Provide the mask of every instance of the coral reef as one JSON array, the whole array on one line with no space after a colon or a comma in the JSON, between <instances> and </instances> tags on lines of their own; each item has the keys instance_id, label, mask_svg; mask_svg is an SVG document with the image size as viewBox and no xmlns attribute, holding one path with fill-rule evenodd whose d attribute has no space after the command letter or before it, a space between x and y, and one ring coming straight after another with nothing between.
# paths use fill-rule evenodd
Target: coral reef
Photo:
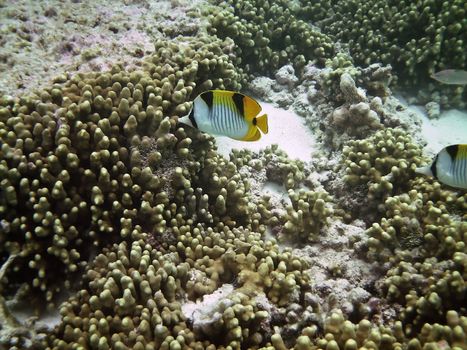
<instances>
[{"instance_id":1,"label":"coral reef","mask_svg":"<svg viewBox=\"0 0 467 350\"><path fill-rule=\"evenodd\" d=\"M390 261L392 266L381 286L383 292L389 300L399 303L403 306L399 320L412 325L406 332L412 333L422 328L425 322L444 322L446 312L461 305L466 296L465 281L465 267L466 251L464 238L467 233L467 226L465 220L467 194L463 195L441 187L436 181L429 183L419 178L410 182L412 188L409 192L387 198L384 204L385 214L379 223L375 223L366 231L370 237L368 242L369 252L373 260ZM460 312L465 314L465 306L461 306Z\"/></svg>"},{"instance_id":2,"label":"coral reef","mask_svg":"<svg viewBox=\"0 0 467 350\"><path fill-rule=\"evenodd\" d=\"M466 324L467 320L465 316L460 315L455 311L451 310L446 313L447 325L443 325L438 323L426 323L422 330L420 338L411 338L405 333L403 325L399 322L396 322L393 328L386 327L382 326L378 327L372 326L368 320L363 320L356 324L344 319L341 313L334 313L326 319L324 330L325 335L321 337L313 344L312 340L317 333L317 329L312 327L304 328L303 335L298 338L295 349L345 349L349 350L354 349L391 349L405 347L408 349L438 349L442 347L446 347L456 349L464 349L466 338Z\"/></svg>"},{"instance_id":3,"label":"coral reef","mask_svg":"<svg viewBox=\"0 0 467 350\"><path fill-rule=\"evenodd\" d=\"M299 18L311 20L325 33L334 37L347 46L356 64L365 65L376 63L391 64L399 79L399 85L410 88L421 87L422 93L418 96L427 102L434 100L446 106L465 106L466 89L461 86L440 89L440 84L430 79L431 74L447 68L467 69L467 55L463 47L466 41L465 8L461 1L455 0L439 2L429 0L417 2L396 1L389 4L384 1L356 1L340 0L338 1L299 1L295 15Z\"/></svg>"},{"instance_id":4,"label":"coral reef","mask_svg":"<svg viewBox=\"0 0 467 350\"><path fill-rule=\"evenodd\" d=\"M280 324L283 311L280 307L300 300L308 287L308 277L301 272L305 266L302 260L286 252L279 253L276 243L260 241L260 235L244 229L230 229L221 223L212 228L205 229L201 223L189 225L172 220L174 226L167 228L175 233L175 241L166 248L154 244L150 234L130 244L121 243L97 256L87 273L89 288L81 290L75 297L61 306L63 320L52 341L51 349L62 349L76 346L119 349L139 349L224 348L257 347L266 343L275 325ZM201 310L195 302L203 297Z\"/></svg>"},{"instance_id":5,"label":"coral reef","mask_svg":"<svg viewBox=\"0 0 467 350\"><path fill-rule=\"evenodd\" d=\"M57 28L90 28L94 22L124 40L128 35L146 48L123 47L125 64L98 61L109 52L108 47L96 45L80 50L89 30L66 46L67 30L57 34L61 46L71 47L74 63L83 65L81 74L60 74L42 89L21 95L21 87L11 86L15 96L0 96L0 347L12 349L313 349L353 349L465 350L467 326L465 300L467 194L444 187L433 179L415 177L414 169L425 161L417 134L421 126L391 94L388 86L400 72L409 72L400 84L426 82L427 74L447 64L437 40L433 51L417 52L409 32L404 43L384 39L398 34L422 5L422 20L436 20L431 30L450 33L443 44L449 54L464 54L452 45L463 32L454 23L463 10L453 1L453 13L446 17L446 4L364 4L338 1L330 12L331 2L244 0L186 5L185 1L162 2L160 9L150 2L125 2L123 8L135 16L120 25L118 9L99 8L100 3L71 2L69 11L60 2L18 4L18 13L2 2L0 18L10 18L1 31L0 40L11 46L11 38L21 37L14 57L1 57L0 69L5 70L17 61L19 48L38 45L50 35L47 21L34 32L28 22L35 11L53 19ZM240 90L244 88L304 117L321 142L310 161L293 160L275 144L258 152L233 150L227 160L217 152L216 138L176 123L191 109L191 100L201 91L214 88ZM11 307L26 299L37 317L47 308L61 313L53 330L32 317L19 319ZM336 31L356 5L357 30ZM374 29L386 14L393 14L398 27L389 33L387 28ZM393 45L415 54L403 68ZM334 41L332 34L353 45L350 55ZM26 23L15 30L11 25L15 15ZM181 25L173 20L184 11L189 12ZM440 105L429 104L435 118ZM371 21L366 18L370 9L378 15ZM53 66L46 77L57 75ZM270 76L251 79L260 72ZM426 48L424 37L418 50ZM364 51L369 39L371 52ZM161 10L155 21L154 10Z\"/></svg>"},{"instance_id":6,"label":"coral reef","mask_svg":"<svg viewBox=\"0 0 467 350\"><path fill-rule=\"evenodd\" d=\"M0 210L2 218L1 254L7 256L13 252L20 251L15 268L7 276L10 285L26 280L31 288L42 291L49 303L60 288L52 282L64 282L66 289L70 288L73 274L86 263L94 248L119 237L138 237L141 231L155 229L152 225L161 225L158 212L169 199L167 193L160 189L170 186L174 194L181 188L191 187L190 181L202 168L206 174L209 168L200 166L208 155L210 144L205 135L197 134L190 138L182 128L174 130L175 119L170 120L167 116L183 115L189 108L188 97L196 87L239 88L238 80L220 41L199 40L181 50L176 44L156 44L157 55L145 63L146 70L127 72L116 66L109 73L77 74L65 84L55 84L37 96L3 99L0 112L1 174ZM172 159L172 167L179 166L168 176L161 163L164 158ZM191 194L195 200L202 194Z\"/></svg>"},{"instance_id":7,"label":"coral reef","mask_svg":"<svg viewBox=\"0 0 467 350\"><path fill-rule=\"evenodd\" d=\"M307 61L312 60L322 65L325 59L331 57L335 51L334 44L330 38L319 30L299 18L296 14L296 9L287 1L242 0L240 1L214 1L215 4L221 6L208 11L210 25L207 30L221 38L231 37L235 42L236 53L248 73L261 74L270 74L280 67L287 63L292 63L296 69L303 68Z\"/></svg>"},{"instance_id":8,"label":"coral reef","mask_svg":"<svg viewBox=\"0 0 467 350\"><path fill-rule=\"evenodd\" d=\"M362 139L387 127L393 128L400 127L410 132L414 138L421 142L417 136L421 128L420 118L410 111L393 96L388 86L393 76L390 66L383 66L379 64L374 64L364 68L354 66L350 57L345 54L339 53L332 59L327 59L324 68L320 68L313 64L307 64L302 70L298 78L292 66L288 65L281 67L277 72L278 81L263 77L254 79L248 86L251 91L265 100L284 108L290 108L305 119L315 135L331 150L340 150L349 140Z\"/></svg>"},{"instance_id":9,"label":"coral reef","mask_svg":"<svg viewBox=\"0 0 467 350\"><path fill-rule=\"evenodd\" d=\"M283 226L283 233L286 235L292 235L296 239L300 240L317 241L321 229L326 223L327 218L333 214L333 210L330 204L331 200L330 196L324 192L317 192L301 190L297 192L289 190L289 197L292 204L287 207L287 220Z\"/></svg>"},{"instance_id":10,"label":"coral reef","mask_svg":"<svg viewBox=\"0 0 467 350\"><path fill-rule=\"evenodd\" d=\"M465 107L466 89L462 86L445 87L430 78L433 73L447 68L466 69L467 56L463 49L467 31L464 23L465 9L459 0L454 0L436 3L430 0L409 4L402 1L389 4L383 1L292 1L244 0L246 1L213 2L223 8L209 10L210 32L222 38L230 37L236 42L238 56L242 57L242 64L249 73L272 75L282 65L290 63L300 72L309 60L322 67L326 60L338 54L346 56L345 51L350 52L349 60L357 65L366 66L373 64L391 65L397 74L398 86L411 89L419 88L418 98L425 103L434 101L444 106ZM338 40L338 44L334 44L332 40Z\"/></svg>"},{"instance_id":11,"label":"coral reef","mask_svg":"<svg viewBox=\"0 0 467 350\"><path fill-rule=\"evenodd\" d=\"M350 141L348 145L343 148L343 159L345 163L346 171L346 175L343 180L351 186L356 186L364 183L368 188L369 199L384 198L393 193L392 191L400 191L409 179L413 177L415 168L421 164L423 160L421 150L419 146L413 142L409 135L401 129L387 129L378 131L375 135L362 140Z\"/></svg>"}]
</instances>

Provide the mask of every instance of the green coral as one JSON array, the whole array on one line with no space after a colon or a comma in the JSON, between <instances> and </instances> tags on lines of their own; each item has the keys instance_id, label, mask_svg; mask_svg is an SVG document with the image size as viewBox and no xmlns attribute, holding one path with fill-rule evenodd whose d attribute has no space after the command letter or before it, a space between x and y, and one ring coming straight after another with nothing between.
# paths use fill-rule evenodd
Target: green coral
<instances>
[{"instance_id":1,"label":"green coral","mask_svg":"<svg viewBox=\"0 0 467 350\"><path fill-rule=\"evenodd\" d=\"M208 11L210 26L207 30L221 38L231 37L235 43L236 53L248 73L263 73L270 74L286 63L293 63L296 69L301 69L309 59L323 65L325 59L333 56L335 51L334 45L331 39L316 28L298 17L295 8L291 6L289 1L247 0L239 1L212 1L222 8L216 7Z\"/></svg>"},{"instance_id":2,"label":"green coral","mask_svg":"<svg viewBox=\"0 0 467 350\"><path fill-rule=\"evenodd\" d=\"M466 312L461 302L465 297L465 237L467 230L464 220L466 205L466 196L452 191L434 180L423 177L414 177L413 170L422 160L420 150L401 130L382 130L366 140L350 141L350 146L344 148L343 154L347 167L347 174L344 180L353 186L368 190L368 199L378 206L380 214L371 218L376 219L366 231L368 235L368 256L370 260L387 264L389 269L378 290L389 302L401 305L398 320L403 324L405 333L408 337L418 337L426 322L444 324L446 312L454 309L461 313ZM419 340L412 340L408 343L414 343Z\"/></svg>"},{"instance_id":3,"label":"green coral","mask_svg":"<svg viewBox=\"0 0 467 350\"><path fill-rule=\"evenodd\" d=\"M318 1L301 1L297 17L314 21L322 31L348 45L350 53L356 64L365 65L376 63L390 64L399 78L400 85L407 87L431 85L427 88L434 98L439 99L445 105L462 105L465 100L465 87L453 87L443 96L439 96L440 85L429 78L435 72L449 68L466 69L467 55L464 49L467 38L465 18L466 10L463 2L459 0L439 1L427 0L416 2L395 1L391 2L381 1Z\"/></svg>"},{"instance_id":4,"label":"green coral","mask_svg":"<svg viewBox=\"0 0 467 350\"><path fill-rule=\"evenodd\" d=\"M92 248L126 237L138 238L146 230L161 231L165 225L165 206L173 193L191 186L192 178L204 165L210 143L207 136L199 133L189 136L184 129L174 130L176 118L190 110L189 96L196 90L214 87L239 89L241 79L222 48L225 42L205 38L182 47L171 43L158 43L156 55L149 58L143 70L127 72L116 66L104 73L78 74L63 84L55 84L38 95L13 99L3 99L0 111L0 138L2 143L0 151L0 212L2 216L1 256L8 256L13 250L22 252L15 262L15 274L7 273L9 285L26 282L33 290L41 291L50 305L62 286L69 288L74 274L86 263ZM167 175L161 168L162 157L173 159L172 166L181 168Z\"/></svg>"},{"instance_id":5,"label":"green coral","mask_svg":"<svg viewBox=\"0 0 467 350\"><path fill-rule=\"evenodd\" d=\"M435 100L446 106L464 106L466 90L463 86L441 86L429 77L434 73L449 68L466 69L467 56L464 49L466 40L465 8L461 0L452 0L441 2L426 0L416 3L376 1L371 2L342 0L334 1L301 0L292 2L288 1L247 0L226 2L213 1L218 7L207 11L210 24L210 32L221 38L233 38L236 44L236 51L248 73L257 74L271 74L284 64L293 63L298 72L309 60L322 65L337 54L341 56L341 62L348 48L350 56L345 59L347 63L365 66L375 63L392 66L394 73L399 79L398 86L406 87L420 86L419 98L425 101ZM338 49L332 40L338 39L344 48Z\"/></svg>"},{"instance_id":6,"label":"green coral","mask_svg":"<svg viewBox=\"0 0 467 350\"><path fill-rule=\"evenodd\" d=\"M289 197L291 201L291 205L287 206L287 210L286 221L283 227L283 233L294 240L309 241L317 241L320 231L327 224L327 219L333 215L334 211L332 205L331 197L325 192L319 192L300 190L295 192L289 189Z\"/></svg>"},{"instance_id":7,"label":"green coral","mask_svg":"<svg viewBox=\"0 0 467 350\"><path fill-rule=\"evenodd\" d=\"M403 305L400 316L401 321L408 324L407 332L411 334L419 330L425 322L444 322L444 315L449 310L460 306L466 295L465 279L466 255L465 236L467 232L467 225L458 213L465 213L467 195L460 195L442 187L437 181L430 183L421 178L411 181L413 189L406 193L388 198L384 205L387 211L379 223L375 223L367 230L369 251L372 259L391 262L392 267L387 273L382 290L388 299ZM466 309L461 305L460 311Z\"/></svg>"},{"instance_id":8,"label":"green coral","mask_svg":"<svg viewBox=\"0 0 467 350\"><path fill-rule=\"evenodd\" d=\"M229 42L210 39L191 41L182 48L173 43L157 42L155 55L148 58L141 70L128 72L115 65L110 72L76 75L68 80L64 77L38 95L13 99L3 98L0 112L1 174L0 209L2 213L1 257L21 252L5 274L3 295L13 294L17 285L27 286L23 295L35 295L38 300L44 298L52 309L58 293L71 287L72 282L86 266L86 276L80 283L82 289L61 306L62 320L55 333L48 336L50 347L55 349L87 347L100 349L181 348L189 344L195 347L208 346L205 333L190 326L181 310L183 301L197 302L223 285L233 283L235 290L229 297L230 306L223 309L223 322L211 322L216 334L228 333L225 346L235 348L243 344L261 345L267 343L274 323L270 314L292 302L298 303L309 288L309 277L303 272L306 264L287 250L280 252L275 240L264 242L259 236L266 230L261 215L251 213L254 208L249 201L249 183L238 173L236 162L229 162L215 152L212 136L176 126L177 118L189 111L189 97L206 88L239 88L244 76L233 65L227 53ZM17 339L3 338L3 344L24 346L32 338L26 335ZM304 166L284 163L287 168L284 176ZM87 261L95 249L101 252L90 265Z\"/></svg>"},{"instance_id":9,"label":"green coral","mask_svg":"<svg viewBox=\"0 0 467 350\"><path fill-rule=\"evenodd\" d=\"M217 154L212 136L177 126L178 117L188 113L193 96L209 88L240 90L247 80L245 73L269 72L290 61L300 70L308 59L329 67L317 82L335 103L343 103L367 126L381 127L374 116L387 93L388 67L353 68L359 57L340 54L331 60L336 50L329 37L301 19L326 14L328 1L317 7L310 1L303 7L301 2L240 1L227 4L219 12L209 14L210 31L219 37L203 36L155 42L155 54L147 57L140 69L129 72L116 65L109 72L58 76L53 85L28 97L0 99L0 258L3 262L0 277L1 344L13 349L34 346L55 349L233 349L240 348L287 349L410 349L465 348L465 274L466 196L447 190L434 180L415 178L413 169L422 162L421 149L400 129L381 130L364 140L352 141L343 150L344 179L349 196L340 199L323 191L301 189L306 184L309 168L304 162L289 159L276 145L258 153L234 150L229 161ZM350 217L333 204L333 197L341 202L362 191L364 198L353 210L378 209L380 214L365 220L375 223L367 230L369 240L355 242L370 260L387 268L386 275L375 286L379 301L400 304L400 315L383 326L375 319L350 321L337 311L326 317L315 301L307 261L277 243L275 236L268 235L268 225L281 241L317 241L329 218ZM4 298L34 295L54 308L57 294L71 288L74 280L80 290L60 306L61 320L54 330L29 329L11 318ZM275 207L272 198L253 191L255 183L277 182L289 190L289 207ZM350 136L360 137L367 129L349 129L344 121L341 126ZM377 97L366 104L355 83ZM260 180L248 178L248 168L263 176ZM332 265L329 271L338 279L340 266ZM210 299L222 292L221 298L208 304ZM335 126L340 116L332 115Z\"/></svg>"},{"instance_id":10,"label":"green coral","mask_svg":"<svg viewBox=\"0 0 467 350\"><path fill-rule=\"evenodd\" d=\"M357 187L363 186L363 188L367 190L369 200L378 202L385 199L389 196L404 191L407 187L408 181L414 177L414 171L416 167L420 165L423 159L420 147L412 141L411 137L406 132L401 129L388 129L378 131L374 135L362 140L351 140L343 149L343 160L345 168L345 173L344 180L348 186Z\"/></svg>"},{"instance_id":11,"label":"green coral","mask_svg":"<svg viewBox=\"0 0 467 350\"><path fill-rule=\"evenodd\" d=\"M447 347L454 349L465 349L465 345L467 329L467 318L452 310L446 312L447 325L436 323L426 323L420 333L418 338L414 338L407 334L401 322L396 322L392 327L384 326L374 326L370 321L365 319L356 324L347 320L338 312L332 314L325 319L324 335L315 340L317 329L312 327L304 328L302 337L298 338L294 349L336 350L343 349L347 350L366 349L379 349L384 350L405 348L411 350L432 350Z\"/></svg>"},{"instance_id":12,"label":"green coral","mask_svg":"<svg viewBox=\"0 0 467 350\"><path fill-rule=\"evenodd\" d=\"M62 322L51 340L51 348L88 347L120 349L167 349L188 347L197 348L218 348L207 339L215 339L219 335L217 346L221 348L238 348L243 344L257 347L268 342L268 333L275 323L270 314L274 308L300 299L308 288L308 278L303 272L304 262L287 252L279 253L277 244L263 242L256 233L241 229L230 229L222 224L204 229L200 223L194 228L174 222L173 230L177 239L165 248L154 244L149 235L129 244L123 242L97 256L87 272L88 287L83 289L61 307ZM232 280L236 281L229 293L223 296L218 305L205 306L203 320L199 315L197 319L183 312L185 303L194 303ZM205 307L214 308L212 314L206 311Z\"/></svg>"}]
</instances>

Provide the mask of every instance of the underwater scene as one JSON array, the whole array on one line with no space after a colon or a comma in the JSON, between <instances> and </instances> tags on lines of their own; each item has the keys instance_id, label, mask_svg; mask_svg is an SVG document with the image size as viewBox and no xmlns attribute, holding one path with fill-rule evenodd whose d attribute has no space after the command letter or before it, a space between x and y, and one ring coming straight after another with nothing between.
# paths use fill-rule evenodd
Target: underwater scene
<instances>
[{"instance_id":1,"label":"underwater scene","mask_svg":"<svg viewBox=\"0 0 467 350\"><path fill-rule=\"evenodd\" d=\"M0 0L0 350L180 350L184 349L347 350L467 350L467 1L461 0L39 0Z\"/></svg>"}]
</instances>

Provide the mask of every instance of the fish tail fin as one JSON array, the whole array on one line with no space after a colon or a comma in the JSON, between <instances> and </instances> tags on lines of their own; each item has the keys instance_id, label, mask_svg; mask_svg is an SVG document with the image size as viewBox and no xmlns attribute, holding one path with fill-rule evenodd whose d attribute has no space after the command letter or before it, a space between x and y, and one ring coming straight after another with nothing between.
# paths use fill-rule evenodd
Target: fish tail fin
<instances>
[{"instance_id":1,"label":"fish tail fin","mask_svg":"<svg viewBox=\"0 0 467 350\"><path fill-rule=\"evenodd\" d=\"M263 133L266 134L268 133L268 119L267 114L264 114L256 118L256 124Z\"/></svg>"},{"instance_id":2,"label":"fish tail fin","mask_svg":"<svg viewBox=\"0 0 467 350\"><path fill-rule=\"evenodd\" d=\"M415 169L415 173L424 175L429 176L433 176L433 172L431 171L431 167L429 166L423 166L425 167L420 167Z\"/></svg>"}]
</instances>

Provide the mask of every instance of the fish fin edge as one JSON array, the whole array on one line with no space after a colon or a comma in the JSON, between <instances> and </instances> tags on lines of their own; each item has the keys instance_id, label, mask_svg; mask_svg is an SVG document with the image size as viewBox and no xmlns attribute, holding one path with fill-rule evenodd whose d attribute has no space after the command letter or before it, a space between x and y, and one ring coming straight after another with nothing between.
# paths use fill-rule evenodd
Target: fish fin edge
<instances>
[{"instance_id":1,"label":"fish fin edge","mask_svg":"<svg viewBox=\"0 0 467 350\"><path fill-rule=\"evenodd\" d=\"M267 114L264 114L256 118L256 124L261 131L265 134L269 133L268 132L268 118Z\"/></svg>"},{"instance_id":2,"label":"fish fin edge","mask_svg":"<svg viewBox=\"0 0 467 350\"><path fill-rule=\"evenodd\" d=\"M239 140L244 141L256 141L260 139L261 138L261 134L257 128L256 131L254 134L248 135L241 139Z\"/></svg>"}]
</instances>

